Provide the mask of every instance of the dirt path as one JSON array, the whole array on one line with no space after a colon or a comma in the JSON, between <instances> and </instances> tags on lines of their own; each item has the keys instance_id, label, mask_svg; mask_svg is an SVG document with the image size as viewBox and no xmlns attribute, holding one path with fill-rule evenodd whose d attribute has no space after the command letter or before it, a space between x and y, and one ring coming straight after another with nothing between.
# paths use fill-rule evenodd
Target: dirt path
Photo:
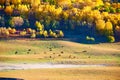
<instances>
[{"instance_id":1,"label":"dirt path","mask_svg":"<svg viewBox=\"0 0 120 80\"><path fill-rule=\"evenodd\" d=\"M33 69L38 69L49 68L47 69L52 68L79 68L83 67L81 68L86 67L104 67L108 65L100 64L95 65L89 64L91 65L87 64L83 64L85 65L81 64L77 65L71 64L60 64L46 63L21 63L17 64L16 62L16 64L10 63L12 64L8 63L1 63L0 66L0 71L7 70L20 70Z\"/></svg>"}]
</instances>

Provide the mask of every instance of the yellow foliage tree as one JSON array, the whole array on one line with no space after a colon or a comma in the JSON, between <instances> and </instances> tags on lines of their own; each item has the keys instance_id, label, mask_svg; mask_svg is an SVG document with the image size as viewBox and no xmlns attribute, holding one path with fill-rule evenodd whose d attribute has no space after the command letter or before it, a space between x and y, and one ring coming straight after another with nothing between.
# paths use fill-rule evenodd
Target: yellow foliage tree
<instances>
[{"instance_id":1,"label":"yellow foliage tree","mask_svg":"<svg viewBox=\"0 0 120 80\"><path fill-rule=\"evenodd\" d=\"M56 33L54 32L53 31L53 36L51 37L57 38L58 37Z\"/></svg>"},{"instance_id":2,"label":"yellow foliage tree","mask_svg":"<svg viewBox=\"0 0 120 80\"><path fill-rule=\"evenodd\" d=\"M120 32L120 26L116 26L115 29L117 32Z\"/></svg>"},{"instance_id":3,"label":"yellow foliage tree","mask_svg":"<svg viewBox=\"0 0 120 80\"><path fill-rule=\"evenodd\" d=\"M60 6L65 7L66 6L70 6L71 4L71 0L56 0L56 3Z\"/></svg>"},{"instance_id":4,"label":"yellow foliage tree","mask_svg":"<svg viewBox=\"0 0 120 80\"><path fill-rule=\"evenodd\" d=\"M28 34L32 33L32 29L31 28L27 28L27 30L26 30Z\"/></svg>"},{"instance_id":5,"label":"yellow foliage tree","mask_svg":"<svg viewBox=\"0 0 120 80\"><path fill-rule=\"evenodd\" d=\"M103 18L107 18L109 16L108 12L102 12L101 14Z\"/></svg>"},{"instance_id":6,"label":"yellow foliage tree","mask_svg":"<svg viewBox=\"0 0 120 80\"><path fill-rule=\"evenodd\" d=\"M43 35L45 38L48 37L48 33L45 29L45 31L43 31Z\"/></svg>"},{"instance_id":7,"label":"yellow foliage tree","mask_svg":"<svg viewBox=\"0 0 120 80\"><path fill-rule=\"evenodd\" d=\"M67 20L69 16L70 15L66 12L62 12L62 18L63 16L64 20Z\"/></svg>"},{"instance_id":8,"label":"yellow foliage tree","mask_svg":"<svg viewBox=\"0 0 120 80\"><path fill-rule=\"evenodd\" d=\"M55 13L53 13L57 15L56 16L60 15L62 12L62 8L60 7L56 9L55 8Z\"/></svg>"},{"instance_id":9,"label":"yellow foliage tree","mask_svg":"<svg viewBox=\"0 0 120 80\"><path fill-rule=\"evenodd\" d=\"M21 31L20 34L22 36L24 36L28 33L25 31Z\"/></svg>"},{"instance_id":10,"label":"yellow foliage tree","mask_svg":"<svg viewBox=\"0 0 120 80\"><path fill-rule=\"evenodd\" d=\"M18 5L18 10L21 12L27 12L28 11L28 7L25 5Z\"/></svg>"},{"instance_id":11,"label":"yellow foliage tree","mask_svg":"<svg viewBox=\"0 0 120 80\"><path fill-rule=\"evenodd\" d=\"M113 26L111 22L109 21L108 20L105 24L105 30L113 30Z\"/></svg>"},{"instance_id":12,"label":"yellow foliage tree","mask_svg":"<svg viewBox=\"0 0 120 80\"><path fill-rule=\"evenodd\" d=\"M25 5L21 4L23 5L19 4L18 7L18 11L19 9L20 13L26 17L28 17L29 6L28 8L27 5Z\"/></svg>"},{"instance_id":13,"label":"yellow foliage tree","mask_svg":"<svg viewBox=\"0 0 120 80\"><path fill-rule=\"evenodd\" d=\"M30 37L32 38L36 38L36 34L34 33L32 33Z\"/></svg>"},{"instance_id":14,"label":"yellow foliage tree","mask_svg":"<svg viewBox=\"0 0 120 80\"><path fill-rule=\"evenodd\" d=\"M16 33L16 29L14 27L13 29L9 29L9 33L11 34L15 34Z\"/></svg>"},{"instance_id":15,"label":"yellow foliage tree","mask_svg":"<svg viewBox=\"0 0 120 80\"><path fill-rule=\"evenodd\" d=\"M0 38L1 36L4 37L8 37L9 36L9 32L8 29L4 28L6 27L1 27L0 30Z\"/></svg>"},{"instance_id":16,"label":"yellow foliage tree","mask_svg":"<svg viewBox=\"0 0 120 80\"><path fill-rule=\"evenodd\" d=\"M83 2L85 0L75 0L75 2Z\"/></svg>"},{"instance_id":17,"label":"yellow foliage tree","mask_svg":"<svg viewBox=\"0 0 120 80\"><path fill-rule=\"evenodd\" d=\"M6 6L5 10L6 14L11 15L13 12L13 8L10 6Z\"/></svg>"},{"instance_id":18,"label":"yellow foliage tree","mask_svg":"<svg viewBox=\"0 0 120 80\"><path fill-rule=\"evenodd\" d=\"M59 37L64 37L64 34L62 30L60 30L58 36Z\"/></svg>"},{"instance_id":19,"label":"yellow foliage tree","mask_svg":"<svg viewBox=\"0 0 120 80\"><path fill-rule=\"evenodd\" d=\"M86 12L91 11L92 8L89 6L87 6L83 8L83 11Z\"/></svg>"},{"instance_id":20,"label":"yellow foliage tree","mask_svg":"<svg viewBox=\"0 0 120 80\"><path fill-rule=\"evenodd\" d=\"M53 32L50 28L49 33L50 37L54 36L53 35Z\"/></svg>"},{"instance_id":21,"label":"yellow foliage tree","mask_svg":"<svg viewBox=\"0 0 120 80\"><path fill-rule=\"evenodd\" d=\"M57 34L50 29L49 32L49 36L52 37L57 38Z\"/></svg>"},{"instance_id":22,"label":"yellow foliage tree","mask_svg":"<svg viewBox=\"0 0 120 80\"><path fill-rule=\"evenodd\" d=\"M105 27L105 21L103 20L97 20L96 23L96 29L99 31L103 30L101 31L103 31Z\"/></svg>"},{"instance_id":23,"label":"yellow foliage tree","mask_svg":"<svg viewBox=\"0 0 120 80\"><path fill-rule=\"evenodd\" d=\"M31 6L33 7L37 7L41 2L41 0L30 0Z\"/></svg>"},{"instance_id":24,"label":"yellow foliage tree","mask_svg":"<svg viewBox=\"0 0 120 80\"><path fill-rule=\"evenodd\" d=\"M17 5L17 4L21 4L22 0L11 0L11 3Z\"/></svg>"},{"instance_id":25,"label":"yellow foliage tree","mask_svg":"<svg viewBox=\"0 0 120 80\"><path fill-rule=\"evenodd\" d=\"M92 0L83 0L86 2L92 2Z\"/></svg>"},{"instance_id":26,"label":"yellow foliage tree","mask_svg":"<svg viewBox=\"0 0 120 80\"><path fill-rule=\"evenodd\" d=\"M36 21L35 24L38 30L40 30L40 31L44 29L44 26L42 25L41 24L39 21Z\"/></svg>"},{"instance_id":27,"label":"yellow foliage tree","mask_svg":"<svg viewBox=\"0 0 120 80\"><path fill-rule=\"evenodd\" d=\"M113 35L113 26L111 22L109 21L108 20L105 24L105 35L110 36L108 35Z\"/></svg>"},{"instance_id":28,"label":"yellow foliage tree","mask_svg":"<svg viewBox=\"0 0 120 80\"><path fill-rule=\"evenodd\" d=\"M29 3L29 5L31 0L22 0L22 3L26 3L25 4Z\"/></svg>"},{"instance_id":29,"label":"yellow foliage tree","mask_svg":"<svg viewBox=\"0 0 120 80\"><path fill-rule=\"evenodd\" d=\"M94 0L95 2L95 6L97 6L104 5L103 0Z\"/></svg>"},{"instance_id":30,"label":"yellow foliage tree","mask_svg":"<svg viewBox=\"0 0 120 80\"><path fill-rule=\"evenodd\" d=\"M5 0L0 0L0 4L2 4L2 6L5 2Z\"/></svg>"}]
</instances>

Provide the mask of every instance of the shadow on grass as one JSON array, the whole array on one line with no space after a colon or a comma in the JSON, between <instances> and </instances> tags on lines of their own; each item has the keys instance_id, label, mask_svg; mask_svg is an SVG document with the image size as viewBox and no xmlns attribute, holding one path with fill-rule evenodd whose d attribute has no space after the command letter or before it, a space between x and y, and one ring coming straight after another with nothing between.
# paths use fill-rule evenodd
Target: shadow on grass
<instances>
[{"instance_id":1,"label":"shadow on grass","mask_svg":"<svg viewBox=\"0 0 120 80\"><path fill-rule=\"evenodd\" d=\"M107 43L107 38L105 36L97 35L95 35L97 34L93 32L95 31L91 32L89 31L91 30L87 31L89 30L85 31L84 32L84 28L83 31L64 31L64 35L65 33L64 38L65 38L69 41L80 43L87 44L96 44L103 43ZM94 38L94 40L87 40L87 38L85 37L89 36L90 38Z\"/></svg>"},{"instance_id":2,"label":"shadow on grass","mask_svg":"<svg viewBox=\"0 0 120 80\"><path fill-rule=\"evenodd\" d=\"M13 78L8 78L0 77L0 80L23 80L25 79Z\"/></svg>"}]
</instances>

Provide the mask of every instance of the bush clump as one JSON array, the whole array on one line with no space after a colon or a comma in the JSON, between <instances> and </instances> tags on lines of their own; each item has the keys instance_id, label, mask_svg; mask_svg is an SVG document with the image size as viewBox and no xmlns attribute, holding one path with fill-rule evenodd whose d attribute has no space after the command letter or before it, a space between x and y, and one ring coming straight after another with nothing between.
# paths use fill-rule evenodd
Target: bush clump
<instances>
[{"instance_id":1,"label":"bush clump","mask_svg":"<svg viewBox=\"0 0 120 80\"><path fill-rule=\"evenodd\" d=\"M24 21L22 17L12 17L12 19L10 21L10 25L13 27L19 27L23 25Z\"/></svg>"},{"instance_id":2,"label":"bush clump","mask_svg":"<svg viewBox=\"0 0 120 80\"><path fill-rule=\"evenodd\" d=\"M115 42L115 40L114 36L108 36L108 38L107 36L108 42L112 42L110 43Z\"/></svg>"}]
</instances>

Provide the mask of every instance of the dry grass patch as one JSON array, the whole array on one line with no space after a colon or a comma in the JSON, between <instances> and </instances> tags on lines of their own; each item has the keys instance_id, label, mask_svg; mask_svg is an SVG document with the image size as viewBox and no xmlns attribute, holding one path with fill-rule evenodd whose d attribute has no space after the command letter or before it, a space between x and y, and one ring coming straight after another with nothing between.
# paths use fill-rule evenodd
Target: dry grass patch
<instances>
[{"instance_id":1,"label":"dry grass patch","mask_svg":"<svg viewBox=\"0 0 120 80\"><path fill-rule=\"evenodd\" d=\"M8 71L0 72L0 77L8 77L17 78L21 78L27 80L120 80L119 75L120 77L120 74L118 74L120 71L120 67L107 67L99 68L101 67L97 68L98 67L94 68L79 68L63 69L42 69L26 70L22 70Z\"/></svg>"}]
</instances>

